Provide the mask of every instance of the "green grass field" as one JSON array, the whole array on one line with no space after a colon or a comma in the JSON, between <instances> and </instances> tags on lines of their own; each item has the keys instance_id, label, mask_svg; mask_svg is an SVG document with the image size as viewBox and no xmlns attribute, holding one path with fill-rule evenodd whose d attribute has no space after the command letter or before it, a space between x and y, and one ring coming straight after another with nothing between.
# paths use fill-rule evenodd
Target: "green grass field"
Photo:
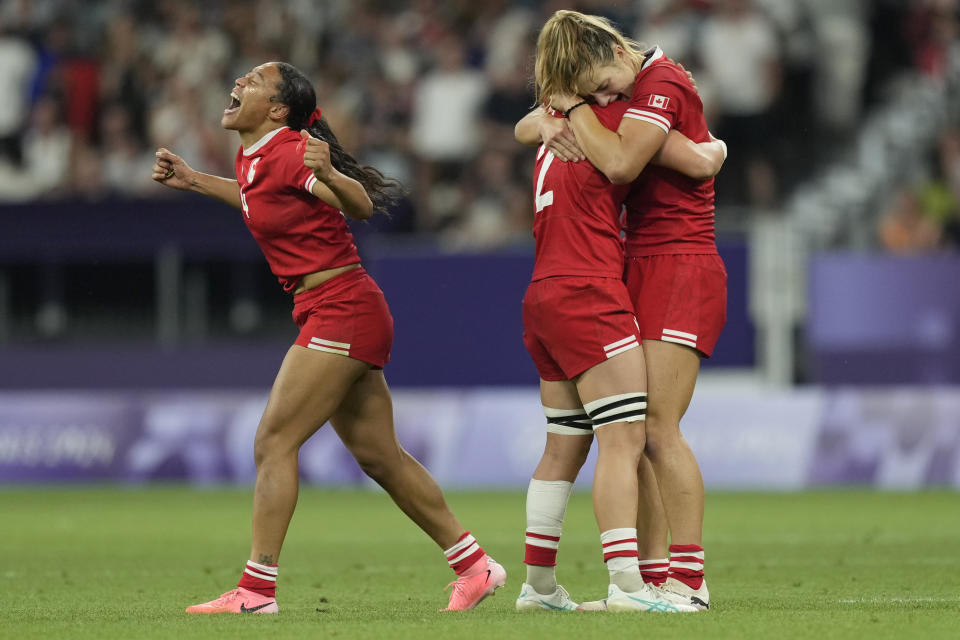
<instances>
[{"instance_id":1,"label":"green grass field","mask_svg":"<svg viewBox=\"0 0 960 640\"><path fill-rule=\"evenodd\" d=\"M281 559L280 616L186 616L184 606L212 598L235 585L249 549L250 490L149 489L41 489L0 491L0 537L4 550L0 637L5 638L308 638L432 639L475 638L656 638L960 638L960 493L880 493L853 491L788 494L709 494L706 530L707 570L714 605L712 611L689 615L574 613L517 614L512 606L523 578L523 493L452 493L447 497L458 516L510 573L507 586L473 612L441 613L447 598L442 589L452 576L439 550L380 493L304 490ZM588 494L573 495L560 552L558 576L576 599L595 599L604 595L606 580Z\"/></svg>"}]
</instances>

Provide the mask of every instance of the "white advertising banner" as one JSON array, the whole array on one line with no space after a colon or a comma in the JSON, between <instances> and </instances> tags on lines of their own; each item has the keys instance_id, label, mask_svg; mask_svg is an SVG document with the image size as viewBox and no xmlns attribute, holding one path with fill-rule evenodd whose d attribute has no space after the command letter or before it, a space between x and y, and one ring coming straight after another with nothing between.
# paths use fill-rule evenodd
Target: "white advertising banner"
<instances>
[{"instance_id":1,"label":"white advertising banner","mask_svg":"<svg viewBox=\"0 0 960 640\"><path fill-rule=\"evenodd\" d=\"M890 489L911 489L928 486L960 486L960 389L954 387L822 388L770 390L757 387L715 388L707 385L698 390L681 427L697 457L708 489L792 490L824 485L859 485ZM0 483L139 482L181 480L199 484L252 483L256 477L251 446L266 400L266 392L225 391L221 392L180 392L0 393ZM442 486L453 488L524 488L543 451L545 424L536 387L506 388L395 389L394 395L396 429L401 443L432 472ZM366 485L370 483L328 426L312 437L301 450L301 472L306 483L321 485ZM587 489L593 476L595 452L582 471L577 485Z\"/></svg>"}]
</instances>

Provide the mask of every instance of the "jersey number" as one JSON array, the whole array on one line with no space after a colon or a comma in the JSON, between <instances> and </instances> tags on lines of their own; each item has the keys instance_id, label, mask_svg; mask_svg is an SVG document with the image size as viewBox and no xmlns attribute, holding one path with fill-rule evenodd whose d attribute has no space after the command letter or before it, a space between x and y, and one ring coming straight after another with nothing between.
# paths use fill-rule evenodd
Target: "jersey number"
<instances>
[{"instance_id":1,"label":"jersey number","mask_svg":"<svg viewBox=\"0 0 960 640\"><path fill-rule=\"evenodd\" d=\"M246 201L245 194L242 188L240 190L240 197L242 208L247 218L250 217L249 213L249 209Z\"/></svg>"},{"instance_id":2,"label":"jersey number","mask_svg":"<svg viewBox=\"0 0 960 640\"><path fill-rule=\"evenodd\" d=\"M536 209L536 213L540 212L547 206L553 204L554 195L552 190L542 194L543 185L546 174L555 156L551 151L547 151L544 161L538 176L535 201Z\"/></svg>"},{"instance_id":3,"label":"jersey number","mask_svg":"<svg viewBox=\"0 0 960 640\"><path fill-rule=\"evenodd\" d=\"M261 159L261 157L255 157L252 161L248 169L247 174L246 186L250 186L255 176L257 165ZM243 187L240 187L240 197L242 208L247 218L250 218L249 209L247 204Z\"/></svg>"}]
</instances>

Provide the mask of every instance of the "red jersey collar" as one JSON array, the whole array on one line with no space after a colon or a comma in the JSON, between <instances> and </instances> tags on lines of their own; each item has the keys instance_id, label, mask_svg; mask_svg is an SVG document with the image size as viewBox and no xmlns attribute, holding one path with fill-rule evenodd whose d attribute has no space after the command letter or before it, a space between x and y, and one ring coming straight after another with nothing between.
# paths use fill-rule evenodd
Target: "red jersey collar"
<instances>
[{"instance_id":1,"label":"red jersey collar","mask_svg":"<svg viewBox=\"0 0 960 640\"><path fill-rule=\"evenodd\" d=\"M268 132L255 143L248 148L243 148L243 155L248 157L261 149L280 132L290 127L284 126Z\"/></svg>"},{"instance_id":2,"label":"red jersey collar","mask_svg":"<svg viewBox=\"0 0 960 640\"><path fill-rule=\"evenodd\" d=\"M644 57L644 61L641 67L641 71L648 69L653 63L661 59L665 58L665 55L658 45L651 48L643 52Z\"/></svg>"}]
</instances>

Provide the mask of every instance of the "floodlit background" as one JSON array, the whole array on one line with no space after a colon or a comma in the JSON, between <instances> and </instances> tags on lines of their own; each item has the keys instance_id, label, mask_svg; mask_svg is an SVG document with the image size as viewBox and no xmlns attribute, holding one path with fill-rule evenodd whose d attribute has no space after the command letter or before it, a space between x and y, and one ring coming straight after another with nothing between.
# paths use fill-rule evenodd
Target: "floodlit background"
<instances>
[{"instance_id":1,"label":"floodlit background","mask_svg":"<svg viewBox=\"0 0 960 640\"><path fill-rule=\"evenodd\" d=\"M253 479L252 436L279 362L295 335L290 306L236 212L209 200L166 190L149 180L155 147L168 146L198 170L231 176L238 137L218 126L234 78L266 60L289 60L313 78L325 116L348 151L406 184L408 195L390 216L353 227L366 266L384 289L396 320L396 342L386 376L394 388L399 438L446 486L522 488L538 459L544 437L534 369L521 343L520 300L532 269L532 150L513 142L513 124L532 107L532 49L540 26L559 7L603 14L642 43L655 44L694 73L712 131L729 144L730 156L717 181L717 241L729 273L728 321L714 357L706 363L683 428L702 464L707 488L789 489L845 483L898 489L960 485L960 13L957 0L662 0L557 2L530 0L128 1L4 0L0 10L0 483L172 480L249 483ZM365 479L328 428L303 449L303 474L312 484L364 484Z\"/></svg>"}]
</instances>

